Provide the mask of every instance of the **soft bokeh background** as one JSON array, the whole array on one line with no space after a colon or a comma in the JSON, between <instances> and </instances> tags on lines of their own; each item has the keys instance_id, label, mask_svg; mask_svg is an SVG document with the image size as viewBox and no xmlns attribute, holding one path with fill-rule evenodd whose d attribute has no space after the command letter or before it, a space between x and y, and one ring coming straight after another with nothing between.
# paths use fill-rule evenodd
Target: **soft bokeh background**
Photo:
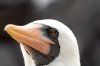
<instances>
[{"instance_id":1,"label":"soft bokeh background","mask_svg":"<svg viewBox=\"0 0 100 66\"><path fill-rule=\"evenodd\" d=\"M78 41L80 51L81 59L81 65L84 66L100 66L100 0L0 0L0 66L24 66L22 55L19 46L19 44L10 37L3 29L6 24L11 23L19 25L23 25L33 21L35 20L42 19L50 18L51 19L56 19L66 24L74 33Z\"/></svg>"}]
</instances>

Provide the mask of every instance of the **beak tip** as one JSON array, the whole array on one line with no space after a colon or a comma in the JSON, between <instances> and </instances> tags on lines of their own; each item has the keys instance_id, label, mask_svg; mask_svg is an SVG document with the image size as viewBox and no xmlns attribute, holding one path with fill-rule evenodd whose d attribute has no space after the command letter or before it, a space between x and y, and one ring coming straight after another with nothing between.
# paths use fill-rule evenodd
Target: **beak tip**
<instances>
[{"instance_id":1,"label":"beak tip","mask_svg":"<svg viewBox=\"0 0 100 66\"><path fill-rule=\"evenodd\" d=\"M7 31L12 25L13 24L9 24L5 26L4 31Z\"/></svg>"}]
</instances>

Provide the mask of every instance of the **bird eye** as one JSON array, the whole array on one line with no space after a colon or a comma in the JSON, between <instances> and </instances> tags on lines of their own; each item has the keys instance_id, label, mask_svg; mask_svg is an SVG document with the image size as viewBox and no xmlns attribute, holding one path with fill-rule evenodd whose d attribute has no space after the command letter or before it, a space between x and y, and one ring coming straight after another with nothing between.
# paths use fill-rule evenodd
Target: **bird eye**
<instances>
[{"instance_id":1,"label":"bird eye","mask_svg":"<svg viewBox=\"0 0 100 66\"><path fill-rule=\"evenodd\" d=\"M50 28L46 31L48 31L48 35L52 37L56 37L58 35L58 31L54 28Z\"/></svg>"}]
</instances>

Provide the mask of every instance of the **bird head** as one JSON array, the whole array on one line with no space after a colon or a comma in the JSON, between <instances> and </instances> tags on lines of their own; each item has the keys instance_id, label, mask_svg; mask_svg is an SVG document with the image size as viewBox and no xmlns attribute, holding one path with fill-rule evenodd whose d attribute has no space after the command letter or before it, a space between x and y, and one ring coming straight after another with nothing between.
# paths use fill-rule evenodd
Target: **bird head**
<instances>
[{"instance_id":1,"label":"bird head","mask_svg":"<svg viewBox=\"0 0 100 66\"><path fill-rule=\"evenodd\" d=\"M40 66L47 66L45 65L50 66L78 66L80 65L79 58L79 53L76 39L73 33L72 32L67 26L60 22L56 20L50 19L47 19L43 20L39 20L35 21L23 26L19 26L11 24L8 24L5 28L4 30L18 42L20 43L25 63L26 66L32 66L32 62L35 62L35 65Z\"/></svg>"}]
</instances>

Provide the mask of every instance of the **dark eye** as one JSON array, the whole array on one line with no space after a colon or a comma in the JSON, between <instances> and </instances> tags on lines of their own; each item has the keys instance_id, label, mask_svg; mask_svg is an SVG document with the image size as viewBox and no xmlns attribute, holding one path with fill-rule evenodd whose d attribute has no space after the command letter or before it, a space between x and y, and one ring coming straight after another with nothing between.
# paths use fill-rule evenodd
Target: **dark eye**
<instances>
[{"instance_id":1,"label":"dark eye","mask_svg":"<svg viewBox=\"0 0 100 66\"><path fill-rule=\"evenodd\" d=\"M52 37L56 37L58 35L58 31L54 28L49 28L47 31L49 36Z\"/></svg>"}]
</instances>

